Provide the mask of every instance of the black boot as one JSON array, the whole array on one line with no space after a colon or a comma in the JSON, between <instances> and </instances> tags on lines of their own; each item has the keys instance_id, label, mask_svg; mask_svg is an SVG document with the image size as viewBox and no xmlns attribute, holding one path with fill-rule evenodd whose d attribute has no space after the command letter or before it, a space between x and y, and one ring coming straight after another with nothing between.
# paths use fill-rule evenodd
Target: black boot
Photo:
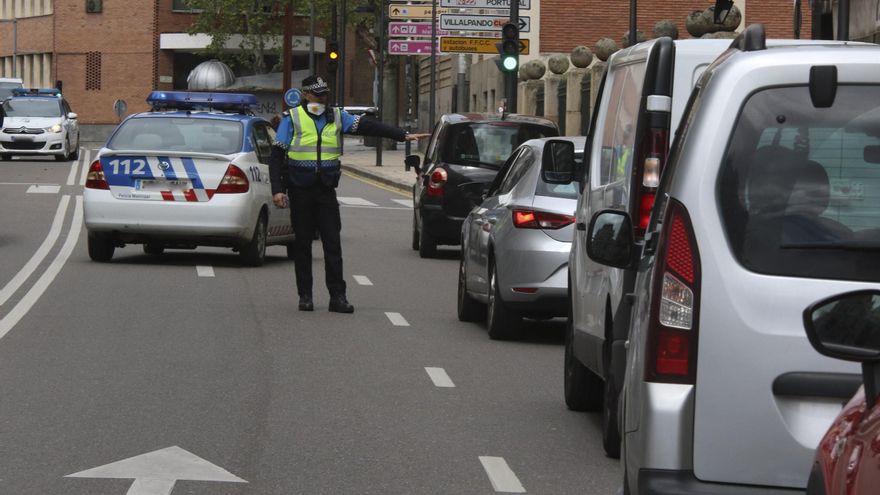
<instances>
[{"instance_id":1,"label":"black boot","mask_svg":"<svg viewBox=\"0 0 880 495\"><path fill-rule=\"evenodd\" d=\"M299 299L298 309L301 311L313 311L314 307L313 300L311 295L301 295Z\"/></svg>"},{"instance_id":2,"label":"black boot","mask_svg":"<svg viewBox=\"0 0 880 495\"><path fill-rule=\"evenodd\" d=\"M354 313L354 307L347 300L344 294L337 295L331 296L328 309L330 312L347 313Z\"/></svg>"}]
</instances>

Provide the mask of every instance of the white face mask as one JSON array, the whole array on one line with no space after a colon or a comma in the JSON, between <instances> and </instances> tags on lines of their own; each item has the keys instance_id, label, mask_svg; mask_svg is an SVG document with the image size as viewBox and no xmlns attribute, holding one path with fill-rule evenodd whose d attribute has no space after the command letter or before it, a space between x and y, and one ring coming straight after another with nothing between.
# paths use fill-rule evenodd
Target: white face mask
<instances>
[{"instance_id":1,"label":"white face mask","mask_svg":"<svg viewBox=\"0 0 880 495\"><path fill-rule=\"evenodd\" d=\"M317 103L309 102L307 105L307 111L312 114L317 116L323 114L325 111L325 105L321 103Z\"/></svg>"}]
</instances>

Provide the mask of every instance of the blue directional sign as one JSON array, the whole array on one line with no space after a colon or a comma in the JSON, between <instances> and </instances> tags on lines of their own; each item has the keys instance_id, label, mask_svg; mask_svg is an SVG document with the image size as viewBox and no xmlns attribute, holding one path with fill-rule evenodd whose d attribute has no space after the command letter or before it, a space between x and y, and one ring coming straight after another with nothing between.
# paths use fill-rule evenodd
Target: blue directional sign
<instances>
[{"instance_id":1,"label":"blue directional sign","mask_svg":"<svg viewBox=\"0 0 880 495\"><path fill-rule=\"evenodd\" d=\"M294 108L300 105L302 99L302 95L300 89L293 88L285 92L284 99L285 103L291 108Z\"/></svg>"}]
</instances>

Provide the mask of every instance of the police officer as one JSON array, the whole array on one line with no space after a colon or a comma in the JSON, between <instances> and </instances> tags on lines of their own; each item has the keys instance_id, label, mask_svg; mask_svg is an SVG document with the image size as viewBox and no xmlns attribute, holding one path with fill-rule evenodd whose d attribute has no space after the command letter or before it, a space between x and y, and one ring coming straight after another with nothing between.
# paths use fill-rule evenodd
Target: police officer
<instances>
[{"instance_id":1,"label":"police officer","mask_svg":"<svg viewBox=\"0 0 880 495\"><path fill-rule=\"evenodd\" d=\"M351 313L355 310L346 297L346 285L343 277L340 233L341 229L340 213L335 190L341 175L340 157L343 149L343 134L358 134L394 139L398 141L417 140L430 134L409 134L404 130L370 119L353 116L341 109L328 107L329 88L321 77L311 76L304 79L302 88L303 98L301 105L289 109L279 124L269 163L274 205L282 208L290 205L292 225L295 233L294 256L299 311L314 311L312 292L312 258L311 245L316 229L320 234L324 252L326 284L330 295L329 312Z\"/></svg>"}]
</instances>

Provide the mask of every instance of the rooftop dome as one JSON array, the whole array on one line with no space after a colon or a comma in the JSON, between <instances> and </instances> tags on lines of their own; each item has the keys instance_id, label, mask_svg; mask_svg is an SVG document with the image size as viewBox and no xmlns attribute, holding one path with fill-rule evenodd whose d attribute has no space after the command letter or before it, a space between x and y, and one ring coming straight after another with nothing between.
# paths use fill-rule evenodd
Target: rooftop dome
<instances>
[{"instance_id":1,"label":"rooftop dome","mask_svg":"<svg viewBox=\"0 0 880 495\"><path fill-rule=\"evenodd\" d=\"M190 73L187 78L188 90L197 91L214 90L224 88L233 84L236 79L231 69L224 63L215 59L204 62L195 67Z\"/></svg>"}]
</instances>

